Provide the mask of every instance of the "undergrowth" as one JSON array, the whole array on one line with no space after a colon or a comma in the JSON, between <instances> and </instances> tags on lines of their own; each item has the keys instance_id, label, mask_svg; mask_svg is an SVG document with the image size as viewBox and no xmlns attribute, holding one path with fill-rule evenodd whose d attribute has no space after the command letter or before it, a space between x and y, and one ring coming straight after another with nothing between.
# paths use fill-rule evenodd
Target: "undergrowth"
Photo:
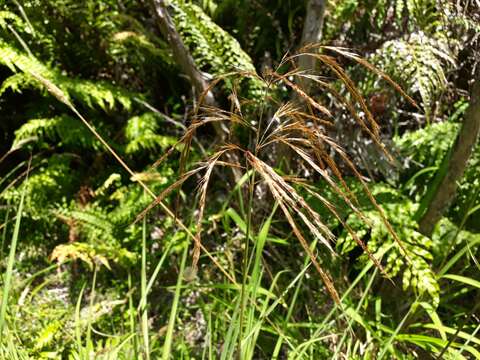
<instances>
[{"instance_id":1,"label":"undergrowth","mask_svg":"<svg viewBox=\"0 0 480 360\"><path fill-rule=\"evenodd\" d=\"M463 97L444 122L438 123L436 103L449 86L448 74L455 67L458 44L446 44L443 16L432 1L339 1L325 32L328 39L343 25L347 39L360 35L366 19L374 15L374 31L409 29L410 37L387 39L365 58L342 47L311 45L294 55L286 54L273 69L259 65L242 47L252 49L252 39L266 39L257 30L233 36L212 20L233 8L243 13L255 5L242 2L174 1L169 5L177 29L200 70L211 83L218 106L188 100L190 90L164 40L158 37L141 3L88 0L85 5L68 0L49 3L37 14L33 2L3 6L0 15L1 114L6 115L4 152L0 160L0 218L2 290L0 318L0 359L349 359L480 358L478 256L478 148L461 183L457 200L429 238L419 233L415 214L434 174L450 148L468 102ZM381 88L411 111L421 104L428 127L407 132L397 130L394 147L385 141L386 112L380 114L368 99ZM335 132L344 118L353 124L356 139L391 165L402 164L398 177L375 176ZM318 70L299 71L297 64L301 55L316 59ZM293 34L298 26L293 12L282 35ZM350 23L343 21L362 4L364 12ZM273 8L281 15L286 2L279 1ZM271 13L250 13L263 22ZM283 37L264 48L280 47ZM456 18L464 28L473 25ZM84 59L76 69L76 57ZM251 29L247 21L240 28Z\"/></svg>"}]
</instances>

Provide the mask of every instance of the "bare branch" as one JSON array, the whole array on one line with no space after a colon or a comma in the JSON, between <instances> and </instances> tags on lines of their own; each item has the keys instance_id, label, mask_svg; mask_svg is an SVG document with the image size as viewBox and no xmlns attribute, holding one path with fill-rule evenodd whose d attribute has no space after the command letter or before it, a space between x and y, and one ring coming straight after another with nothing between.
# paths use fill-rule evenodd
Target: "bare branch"
<instances>
[{"instance_id":1,"label":"bare branch","mask_svg":"<svg viewBox=\"0 0 480 360\"><path fill-rule=\"evenodd\" d=\"M215 105L215 99L212 92L208 88L208 84L203 77L202 74L196 66L194 60L182 40L168 11L165 0L151 0L152 8L157 21L158 26L162 34L168 42L173 52L174 57L181 70L190 80L194 88L195 93L197 97L204 96L204 102L208 105Z\"/></svg>"}]
</instances>

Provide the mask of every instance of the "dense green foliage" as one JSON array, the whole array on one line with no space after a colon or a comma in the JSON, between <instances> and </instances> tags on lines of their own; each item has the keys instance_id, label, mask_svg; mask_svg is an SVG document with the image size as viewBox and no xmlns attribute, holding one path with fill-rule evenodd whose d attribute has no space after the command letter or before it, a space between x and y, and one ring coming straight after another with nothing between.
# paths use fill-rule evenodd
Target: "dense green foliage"
<instances>
[{"instance_id":1,"label":"dense green foliage","mask_svg":"<svg viewBox=\"0 0 480 360\"><path fill-rule=\"evenodd\" d=\"M452 2L431 0L332 0L327 3L322 43L336 47L312 48L319 65L310 73L297 72L298 57L292 56L299 48L308 1L274 0L173 0L164 2L177 32L198 69L211 85L216 107L201 107L190 82L153 16L155 1L107 0L0 0L0 210L1 264L0 359L413 359L480 359L480 263L480 145L476 146L452 203L430 237L419 232L419 208L454 143L469 104L468 90L480 61L480 7L471 1L462 10ZM305 94L302 78L309 77L313 84ZM200 239L202 246L197 269L196 258Z\"/></svg>"}]
</instances>

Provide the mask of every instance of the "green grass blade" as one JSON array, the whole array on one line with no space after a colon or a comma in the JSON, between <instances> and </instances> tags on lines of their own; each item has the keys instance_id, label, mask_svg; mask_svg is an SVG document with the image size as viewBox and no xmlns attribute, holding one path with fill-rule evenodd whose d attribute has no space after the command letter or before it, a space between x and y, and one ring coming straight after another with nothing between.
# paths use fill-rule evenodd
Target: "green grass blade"
<instances>
[{"instance_id":1,"label":"green grass blade","mask_svg":"<svg viewBox=\"0 0 480 360\"><path fill-rule=\"evenodd\" d=\"M22 192L19 204L17 211L17 215L13 234L10 246L10 250L8 259L6 272L4 275L4 280L2 296L2 300L0 312L0 343L4 342L3 341L3 331L5 324L5 320L12 278L13 268L15 260L16 249L18 241L19 234L26 192L26 184L25 182Z\"/></svg>"},{"instance_id":2,"label":"green grass blade","mask_svg":"<svg viewBox=\"0 0 480 360\"><path fill-rule=\"evenodd\" d=\"M84 283L80 291L77 301L75 309L75 335L76 345L80 358L83 359L83 346L81 336L81 318L80 314L81 310L81 305L84 289L85 291L86 283Z\"/></svg>"},{"instance_id":3,"label":"green grass blade","mask_svg":"<svg viewBox=\"0 0 480 360\"><path fill-rule=\"evenodd\" d=\"M188 251L189 246L186 243L182 256L181 263L176 286L175 289L175 293L170 314L162 355L162 360L167 360L170 358L173 339L173 335L174 329L177 313L181 292L182 285L183 281L183 276L185 268Z\"/></svg>"},{"instance_id":4,"label":"green grass blade","mask_svg":"<svg viewBox=\"0 0 480 360\"><path fill-rule=\"evenodd\" d=\"M446 278L452 280L480 289L480 281L468 277L452 274L445 274L447 275L443 275L442 278Z\"/></svg>"},{"instance_id":5,"label":"green grass blade","mask_svg":"<svg viewBox=\"0 0 480 360\"><path fill-rule=\"evenodd\" d=\"M128 286L129 290L128 294L129 316L129 320L130 330L133 336L132 338L133 342L133 348L134 356L137 360L139 358L138 335L137 335L135 319L135 315L136 309L134 308L132 294L133 291L131 278L131 274L129 271L128 276Z\"/></svg>"},{"instance_id":6,"label":"green grass blade","mask_svg":"<svg viewBox=\"0 0 480 360\"><path fill-rule=\"evenodd\" d=\"M147 286L146 275L146 217L144 217L142 223L142 248L141 271L141 297L140 304L147 304L147 293L146 286ZM142 306L143 308L141 314L141 326L143 343L144 349L144 357L146 360L150 360L149 336L148 319L148 314L146 306Z\"/></svg>"},{"instance_id":7,"label":"green grass blade","mask_svg":"<svg viewBox=\"0 0 480 360\"><path fill-rule=\"evenodd\" d=\"M409 311L408 311L400 322L395 330L384 344L382 349L378 357L378 360L381 360L390 349L391 346L396 337L399 333L409 316L413 313L414 313L418 305L418 304L417 300L410 306Z\"/></svg>"}]
</instances>

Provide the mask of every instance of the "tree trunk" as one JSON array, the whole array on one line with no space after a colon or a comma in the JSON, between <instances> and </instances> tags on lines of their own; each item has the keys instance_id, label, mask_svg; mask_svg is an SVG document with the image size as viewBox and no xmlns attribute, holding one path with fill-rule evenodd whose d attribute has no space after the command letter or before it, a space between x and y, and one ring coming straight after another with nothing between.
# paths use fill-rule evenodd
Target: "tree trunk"
<instances>
[{"instance_id":1,"label":"tree trunk","mask_svg":"<svg viewBox=\"0 0 480 360\"><path fill-rule=\"evenodd\" d=\"M301 42L301 47L311 44L316 44L320 42L322 38L323 29L326 5L326 0L309 0L307 4L306 13ZM303 71L312 71L315 67L316 59L310 56L301 56L299 60L299 68ZM310 81L304 82L305 91L308 92L308 88Z\"/></svg>"},{"instance_id":2,"label":"tree trunk","mask_svg":"<svg viewBox=\"0 0 480 360\"><path fill-rule=\"evenodd\" d=\"M308 0L306 7L306 12L303 29L302 36L299 47L302 48L308 45L320 43L322 36L326 4L327 0ZM304 55L299 57L298 66L300 71L310 72L315 69L316 60L314 57ZM289 170L292 164L293 153L292 149L284 145L280 145L278 149L278 157L284 159L285 165ZM295 81L302 89L305 93L309 94L313 83L313 81L300 77ZM293 92L292 99L300 103L304 102L297 92Z\"/></svg>"},{"instance_id":3,"label":"tree trunk","mask_svg":"<svg viewBox=\"0 0 480 360\"><path fill-rule=\"evenodd\" d=\"M431 235L436 224L440 219L446 209L454 198L457 186L457 182L462 177L468 161L475 147L480 129L480 80L476 79L473 85L470 97L470 104L455 142L451 150L445 172L439 172L437 176L443 177L437 180L438 185L436 186L431 200L419 223L420 232L428 236Z\"/></svg>"}]
</instances>

